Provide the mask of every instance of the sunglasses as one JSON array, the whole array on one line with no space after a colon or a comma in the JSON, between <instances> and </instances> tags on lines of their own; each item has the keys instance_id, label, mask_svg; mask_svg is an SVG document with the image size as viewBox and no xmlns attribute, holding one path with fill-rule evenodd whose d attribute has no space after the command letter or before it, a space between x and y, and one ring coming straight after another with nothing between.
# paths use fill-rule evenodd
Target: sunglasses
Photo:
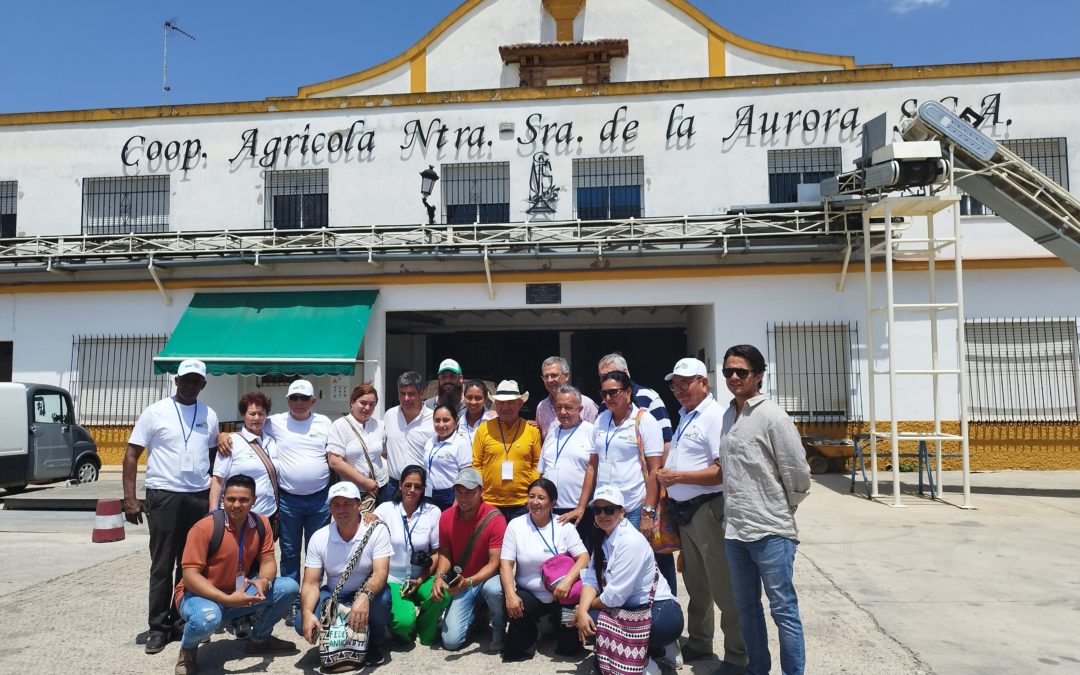
<instances>
[{"instance_id":1,"label":"sunglasses","mask_svg":"<svg viewBox=\"0 0 1080 675\"><path fill-rule=\"evenodd\" d=\"M604 389L600 391L601 398L608 398L617 396L620 393L627 390L624 388L614 388L612 389Z\"/></svg>"},{"instance_id":2,"label":"sunglasses","mask_svg":"<svg viewBox=\"0 0 1080 675\"><path fill-rule=\"evenodd\" d=\"M754 372L748 369L740 368L724 368L720 371L725 379L732 377L732 375L737 375L739 379L744 379Z\"/></svg>"},{"instance_id":3,"label":"sunglasses","mask_svg":"<svg viewBox=\"0 0 1080 675\"><path fill-rule=\"evenodd\" d=\"M298 394L288 396L288 400L294 402L303 401L305 402L311 400L312 397L307 396Z\"/></svg>"},{"instance_id":4,"label":"sunglasses","mask_svg":"<svg viewBox=\"0 0 1080 675\"><path fill-rule=\"evenodd\" d=\"M615 515L617 513L623 508L617 505L609 505L607 506L595 506L594 510L596 514L603 514L609 516Z\"/></svg>"}]
</instances>

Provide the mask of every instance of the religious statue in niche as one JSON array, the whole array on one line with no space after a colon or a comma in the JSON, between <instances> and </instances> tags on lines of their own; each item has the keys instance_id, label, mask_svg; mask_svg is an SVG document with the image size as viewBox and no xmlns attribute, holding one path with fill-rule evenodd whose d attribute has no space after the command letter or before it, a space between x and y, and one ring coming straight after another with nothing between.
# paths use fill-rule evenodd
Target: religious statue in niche
<instances>
[{"instance_id":1,"label":"religious statue in niche","mask_svg":"<svg viewBox=\"0 0 1080 675\"><path fill-rule=\"evenodd\" d=\"M549 215L555 212L555 203L558 199L559 187L554 185L551 164L548 154L542 151L534 153L530 177L530 192L528 200L530 205L526 212L532 215Z\"/></svg>"}]
</instances>

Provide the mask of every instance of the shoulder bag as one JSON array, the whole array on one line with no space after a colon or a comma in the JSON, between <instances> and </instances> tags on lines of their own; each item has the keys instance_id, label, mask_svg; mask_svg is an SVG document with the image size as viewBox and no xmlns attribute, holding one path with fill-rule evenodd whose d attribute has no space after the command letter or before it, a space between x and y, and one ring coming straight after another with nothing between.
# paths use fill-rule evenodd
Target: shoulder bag
<instances>
[{"instance_id":1,"label":"shoulder bag","mask_svg":"<svg viewBox=\"0 0 1080 675\"><path fill-rule=\"evenodd\" d=\"M681 541L678 526L671 516L671 510L666 503L666 490L660 485L653 533L649 539L653 550L657 553L673 553L681 549ZM639 450L639 454L644 477L648 481L648 471L646 462L644 445L639 426L641 417L646 411L641 407L635 420L635 431Z\"/></svg>"},{"instance_id":2,"label":"shoulder bag","mask_svg":"<svg viewBox=\"0 0 1080 675\"><path fill-rule=\"evenodd\" d=\"M598 669L604 675L638 675L644 672L648 661L649 639L651 628L651 611L659 573L657 567L647 604L638 609L632 610L617 608L600 610L596 625L595 650Z\"/></svg>"},{"instance_id":3,"label":"shoulder bag","mask_svg":"<svg viewBox=\"0 0 1080 675\"><path fill-rule=\"evenodd\" d=\"M367 633L353 631L348 625L347 620L352 606L338 602L339 595L374 531L379 526L388 527L385 522L380 520L373 523L354 550L331 596L324 605L321 620L318 642L320 665L325 672L337 672L357 669L363 667L367 651L368 639ZM366 578L360 588L367 582Z\"/></svg>"},{"instance_id":4,"label":"shoulder bag","mask_svg":"<svg viewBox=\"0 0 1080 675\"><path fill-rule=\"evenodd\" d=\"M279 530L280 514L278 510L280 507L280 498L277 472L268 454L260 443L251 440L247 440L249 445L264 465L273 489L275 498L275 511L273 516L269 518L275 539L279 538Z\"/></svg>"},{"instance_id":5,"label":"shoulder bag","mask_svg":"<svg viewBox=\"0 0 1080 675\"><path fill-rule=\"evenodd\" d=\"M347 423L357 438L361 445L363 453L369 468L369 476L378 486L375 470L372 463L366 443L360 433L353 425L351 419L346 416ZM368 513L373 511L377 504L377 487L376 490L363 493L361 501L361 513Z\"/></svg>"}]
</instances>

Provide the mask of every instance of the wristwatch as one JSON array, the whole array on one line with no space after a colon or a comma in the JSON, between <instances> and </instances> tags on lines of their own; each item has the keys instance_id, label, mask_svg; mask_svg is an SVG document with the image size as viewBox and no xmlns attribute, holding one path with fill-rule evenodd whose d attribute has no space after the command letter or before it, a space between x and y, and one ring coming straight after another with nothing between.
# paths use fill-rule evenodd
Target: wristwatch
<instances>
[{"instance_id":1,"label":"wristwatch","mask_svg":"<svg viewBox=\"0 0 1080 675\"><path fill-rule=\"evenodd\" d=\"M650 517L655 519L657 512L656 507L645 505L641 507L642 514Z\"/></svg>"},{"instance_id":2,"label":"wristwatch","mask_svg":"<svg viewBox=\"0 0 1080 675\"><path fill-rule=\"evenodd\" d=\"M374 592L366 588L361 588L360 590L363 594L367 596L370 602L374 602L377 596Z\"/></svg>"}]
</instances>

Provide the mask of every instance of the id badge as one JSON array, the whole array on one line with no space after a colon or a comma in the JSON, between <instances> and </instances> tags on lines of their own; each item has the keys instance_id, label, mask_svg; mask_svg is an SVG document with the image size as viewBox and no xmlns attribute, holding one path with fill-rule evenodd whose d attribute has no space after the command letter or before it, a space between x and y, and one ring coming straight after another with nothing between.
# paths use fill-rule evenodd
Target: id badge
<instances>
[{"instance_id":1,"label":"id badge","mask_svg":"<svg viewBox=\"0 0 1080 675\"><path fill-rule=\"evenodd\" d=\"M598 466L598 470L597 485L606 485L611 483L612 464L608 462L600 462Z\"/></svg>"},{"instance_id":2,"label":"id badge","mask_svg":"<svg viewBox=\"0 0 1080 675\"><path fill-rule=\"evenodd\" d=\"M501 479L504 481L508 481L513 480L514 470L514 461L503 461L502 464Z\"/></svg>"},{"instance_id":3,"label":"id badge","mask_svg":"<svg viewBox=\"0 0 1080 675\"><path fill-rule=\"evenodd\" d=\"M194 463L194 455L188 452L184 452L181 457L181 472L192 472L195 470Z\"/></svg>"},{"instance_id":4,"label":"id badge","mask_svg":"<svg viewBox=\"0 0 1080 675\"><path fill-rule=\"evenodd\" d=\"M242 574L238 574L236 578L236 590L240 590L244 588L246 581L246 577Z\"/></svg>"}]
</instances>

